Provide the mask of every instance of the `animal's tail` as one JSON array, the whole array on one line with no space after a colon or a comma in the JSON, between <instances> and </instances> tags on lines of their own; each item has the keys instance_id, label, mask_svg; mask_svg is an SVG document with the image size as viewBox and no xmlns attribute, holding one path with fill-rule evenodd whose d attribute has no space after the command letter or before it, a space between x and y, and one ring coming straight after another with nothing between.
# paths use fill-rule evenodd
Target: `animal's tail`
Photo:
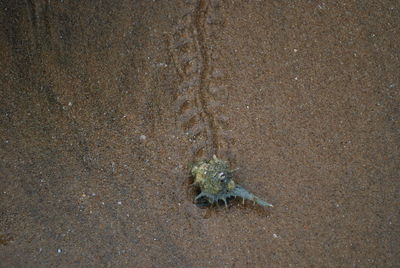
<instances>
[{"instance_id":1,"label":"animal's tail","mask_svg":"<svg viewBox=\"0 0 400 268\"><path fill-rule=\"evenodd\" d=\"M248 200L253 201L262 206L267 207L273 207L273 205L259 198L248 191L241 186L240 185L236 185L236 187L233 192L233 195L236 196L243 198L243 202L244 200Z\"/></svg>"}]
</instances>

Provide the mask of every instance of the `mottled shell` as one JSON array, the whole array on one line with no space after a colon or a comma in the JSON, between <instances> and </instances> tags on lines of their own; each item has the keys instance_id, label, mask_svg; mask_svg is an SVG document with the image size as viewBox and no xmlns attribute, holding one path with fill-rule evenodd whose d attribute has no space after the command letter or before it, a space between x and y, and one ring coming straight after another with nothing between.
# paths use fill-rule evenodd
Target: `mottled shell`
<instances>
[{"instance_id":1,"label":"mottled shell","mask_svg":"<svg viewBox=\"0 0 400 268\"><path fill-rule=\"evenodd\" d=\"M233 191L236 185L232 178L233 171L229 169L229 165L226 161L219 159L214 155L212 159L208 161L201 161L193 165L191 171L192 175L195 179L194 182L194 186L199 186L204 196L213 196L213 198L209 198L211 203L220 199L229 192Z\"/></svg>"}]
</instances>

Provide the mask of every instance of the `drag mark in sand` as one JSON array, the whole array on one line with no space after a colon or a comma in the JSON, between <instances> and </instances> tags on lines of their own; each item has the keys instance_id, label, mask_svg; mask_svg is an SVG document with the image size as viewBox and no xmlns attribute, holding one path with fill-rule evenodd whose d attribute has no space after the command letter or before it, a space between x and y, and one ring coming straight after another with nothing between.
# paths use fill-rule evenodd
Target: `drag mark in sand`
<instances>
[{"instance_id":1,"label":"drag mark in sand","mask_svg":"<svg viewBox=\"0 0 400 268\"><path fill-rule=\"evenodd\" d=\"M223 22L221 14L219 1L194 0L186 2L183 7L184 13L175 28L171 36L170 49L177 72L180 78L180 83L176 92L176 101L177 123L192 144L192 151L195 158L209 158L212 154L222 155L227 154L231 140L227 126L228 119L223 113L223 102L227 96L226 88L221 83L223 76L220 70L213 68L213 62L216 58L216 52L212 43L212 33L222 26Z\"/></svg>"}]
</instances>

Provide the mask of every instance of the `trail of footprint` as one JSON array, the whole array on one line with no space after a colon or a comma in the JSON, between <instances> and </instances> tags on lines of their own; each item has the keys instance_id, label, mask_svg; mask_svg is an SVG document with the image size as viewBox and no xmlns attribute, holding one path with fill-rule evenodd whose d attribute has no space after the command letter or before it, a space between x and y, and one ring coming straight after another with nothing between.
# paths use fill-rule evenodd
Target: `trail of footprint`
<instances>
[{"instance_id":1,"label":"trail of footprint","mask_svg":"<svg viewBox=\"0 0 400 268\"><path fill-rule=\"evenodd\" d=\"M208 158L215 154L225 156L229 153L229 147L232 141L229 134L228 127L228 122L229 118L223 114L223 102L226 98L227 92L225 87L219 83L223 75L219 70L213 69L212 62L215 57L214 52L210 49L209 40L214 28L222 25L223 21L219 11L220 5L219 1L195 0L189 1L183 7L185 11L183 16L178 23L171 37L170 48L174 63L181 80L180 84L177 90L176 103L177 121L180 127L188 137L192 144L192 148L195 159L204 158Z\"/></svg>"}]
</instances>

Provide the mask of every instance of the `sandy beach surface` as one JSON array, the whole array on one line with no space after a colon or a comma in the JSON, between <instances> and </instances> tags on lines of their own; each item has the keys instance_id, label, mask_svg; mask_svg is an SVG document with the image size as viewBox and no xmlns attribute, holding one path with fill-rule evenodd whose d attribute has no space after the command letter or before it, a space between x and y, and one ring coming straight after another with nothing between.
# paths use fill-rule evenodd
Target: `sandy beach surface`
<instances>
[{"instance_id":1,"label":"sandy beach surface","mask_svg":"<svg viewBox=\"0 0 400 268\"><path fill-rule=\"evenodd\" d=\"M399 267L400 258L400 3L396 1L219 1L213 0L159 1L43 1L5 1L0 5L0 267ZM258 196L275 205L271 208L263 208L252 203L233 199L227 208L220 206L205 207L193 202L198 190L191 187L190 166L194 161L210 158L214 154L228 161L236 171L234 180Z\"/></svg>"}]
</instances>

